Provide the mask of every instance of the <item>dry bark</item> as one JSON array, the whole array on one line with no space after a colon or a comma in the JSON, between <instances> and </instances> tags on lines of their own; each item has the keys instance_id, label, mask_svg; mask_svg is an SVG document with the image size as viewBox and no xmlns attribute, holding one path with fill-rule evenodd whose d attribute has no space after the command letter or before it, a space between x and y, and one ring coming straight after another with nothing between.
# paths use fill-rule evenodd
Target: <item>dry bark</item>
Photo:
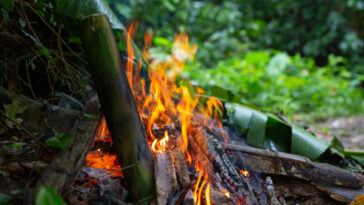
<instances>
[{"instance_id":1,"label":"dry bark","mask_svg":"<svg viewBox=\"0 0 364 205\"><path fill-rule=\"evenodd\" d=\"M163 205L169 204L168 203L170 195L178 189L178 185L176 175L176 171L174 165L172 161L171 154L169 151L166 151L162 153L159 152L155 153L155 172L156 188L157 200L158 204Z\"/></svg>"},{"instance_id":2,"label":"dry bark","mask_svg":"<svg viewBox=\"0 0 364 205\"><path fill-rule=\"evenodd\" d=\"M363 187L359 189L353 189L345 187L343 187L335 185L330 185L323 183L314 183L315 186L320 190L326 192L330 195L330 197L336 200L341 202L348 203L354 200L356 196L360 195L364 195L364 187Z\"/></svg>"},{"instance_id":3,"label":"dry bark","mask_svg":"<svg viewBox=\"0 0 364 205\"><path fill-rule=\"evenodd\" d=\"M171 153L174 159L174 163L178 180L182 187L186 188L186 187L190 186L191 182L189 176L187 168L187 164L185 160L185 158L180 149L175 148L175 149L172 150Z\"/></svg>"},{"instance_id":4,"label":"dry bark","mask_svg":"<svg viewBox=\"0 0 364 205\"><path fill-rule=\"evenodd\" d=\"M53 187L57 193L62 194L69 189L74 181L78 175L84 163L85 158L91 147L94 139L95 133L101 114L99 110L99 102L97 96L94 96L87 104L85 109L83 113L79 115L77 120L72 130L72 136L73 136L66 149L59 153L55 155L51 163L42 174L37 182L37 186L43 185ZM93 115L97 117L94 118L86 117L85 114Z\"/></svg>"}]
</instances>

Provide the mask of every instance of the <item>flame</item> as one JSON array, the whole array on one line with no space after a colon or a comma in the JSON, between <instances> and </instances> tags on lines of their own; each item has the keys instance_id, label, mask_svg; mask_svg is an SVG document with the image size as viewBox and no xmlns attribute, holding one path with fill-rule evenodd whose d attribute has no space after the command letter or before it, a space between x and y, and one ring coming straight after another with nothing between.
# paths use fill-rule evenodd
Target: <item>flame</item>
<instances>
[{"instance_id":1,"label":"flame","mask_svg":"<svg viewBox=\"0 0 364 205\"><path fill-rule=\"evenodd\" d=\"M188 90L187 86L182 86L181 89L182 94L182 98L178 105L177 104L177 109L180 115L181 127L182 137L183 141L182 146L182 152L187 152L188 141L188 137L187 137L189 129L192 113L198 102L199 98L192 99L192 98Z\"/></svg>"},{"instance_id":2,"label":"flame","mask_svg":"<svg viewBox=\"0 0 364 205\"><path fill-rule=\"evenodd\" d=\"M112 172L112 176L118 176L122 177L123 176L121 171L116 171L121 169L120 165L118 164L118 160L116 154L104 153L103 152L101 148L97 148L96 151L90 152L86 155L86 161L85 166L87 167L91 167L99 169L107 169ZM112 141L107 127L106 122L104 117L102 117L99 123L97 130L96 129L95 141L98 141L110 143Z\"/></svg>"},{"instance_id":3,"label":"flame","mask_svg":"<svg viewBox=\"0 0 364 205\"><path fill-rule=\"evenodd\" d=\"M158 152L162 153L165 148L166 148L168 140L169 140L168 133L169 132L165 131L163 139L159 140L156 139L152 142L151 147L152 151L157 152Z\"/></svg>"},{"instance_id":4,"label":"flame","mask_svg":"<svg viewBox=\"0 0 364 205\"><path fill-rule=\"evenodd\" d=\"M248 177L249 176L249 172L246 170L239 170L239 171L244 177Z\"/></svg>"},{"instance_id":5,"label":"flame","mask_svg":"<svg viewBox=\"0 0 364 205\"><path fill-rule=\"evenodd\" d=\"M202 176L201 172L200 171L199 176L197 182L195 185L193 198L195 203L196 204L197 204L198 198L198 190L199 186Z\"/></svg>"},{"instance_id":6,"label":"flame","mask_svg":"<svg viewBox=\"0 0 364 205\"><path fill-rule=\"evenodd\" d=\"M127 58L126 71L128 80L131 88L133 88L133 67L134 61L133 63L134 57L134 50L131 44L131 34L133 30L133 24L131 24L128 31L127 40L126 42L127 46L128 60Z\"/></svg>"},{"instance_id":7,"label":"flame","mask_svg":"<svg viewBox=\"0 0 364 205\"><path fill-rule=\"evenodd\" d=\"M201 125L213 128L218 127L223 135L224 140L227 140L227 134L223 131L223 127L220 118L223 108L223 104L218 98L212 97L207 100L205 106L199 103L200 95L205 93L204 90L198 87L194 88L188 82L177 84L177 77L182 74L186 61L192 61L197 49L197 45L190 45L188 35L182 32L176 35L172 47L172 52L167 58L167 60L162 62L157 59L149 59L148 50L151 46L152 42L152 31L145 33L144 38L145 46L143 50L143 57L149 62L148 75L148 79L145 79L140 76L143 61L139 59L136 69L134 71L134 50L132 46L133 25L132 23L127 32L126 44L128 56L125 70L141 119L145 126L151 151L161 153L168 149L170 137L164 126L173 124L180 129L180 136L172 136L177 138L181 138L180 149L185 155L186 161L191 165L193 160L196 160L196 156L192 156L188 149L191 138L195 125ZM205 204L211 205L210 191L211 187L210 177L197 160L195 166L196 170L199 174L197 181L194 187L194 193L193 197L196 205L201 205L205 196ZM95 153L90 153L87 157L88 162L94 166L106 168L115 166L115 163L111 164L111 160L116 160L109 155L103 155L102 150L100 150ZM100 123L100 128L96 134L98 138L111 140L104 117ZM164 136L158 136L156 130L164 130ZM200 113L196 114L196 110L197 105ZM226 194L230 195L227 191Z\"/></svg>"},{"instance_id":8,"label":"flame","mask_svg":"<svg viewBox=\"0 0 364 205\"><path fill-rule=\"evenodd\" d=\"M225 190L222 190L222 191L226 197L227 196L229 199L230 197L230 193Z\"/></svg>"},{"instance_id":9,"label":"flame","mask_svg":"<svg viewBox=\"0 0 364 205\"><path fill-rule=\"evenodd\" d=\"M148 49L151 47L152 43L152 38L153 34L152 30L147 30L149 31L145 32L144 37L144 42L143 57L146 59L148 59Z\"/></svg>"},{"instance_id":10,"label":"flame","mask_svg":"<svg viewBox=\"0 0 364 205\"><path fill-rule=\"evenodd\" d=\"M106 122L105 117L102 117L100 121L96 132L95 139L96 140L104 141L106 142L110 142L112 141L110 135Z\"/></svg>"},{"instance_id":11,"label":"flame","mask_svg":"<svg viewBox=\"0 0 364 205\"><path fill-rule=\"evenodd\" d=\"M210 182L207 186L205 193L206 199L206 205L211 205L210 194L210 188L211 184Z\"/></svg>"}]
</instances>

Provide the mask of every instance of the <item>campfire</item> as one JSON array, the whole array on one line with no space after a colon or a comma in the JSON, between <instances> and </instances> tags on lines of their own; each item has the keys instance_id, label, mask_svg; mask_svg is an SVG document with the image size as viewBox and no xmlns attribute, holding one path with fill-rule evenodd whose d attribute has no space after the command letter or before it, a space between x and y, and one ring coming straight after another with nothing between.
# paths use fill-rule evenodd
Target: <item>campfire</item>
<instances>
[{"instance_id":1,"label":"campfire","mask_svg":"<svg viewBox=\"0 0 364 205\"><path fill-rule=\"evenodd\" d=\"M129 84L132 89L134 98L137 105L139 114L146 130L150 149L153 153L155 166L155 178L157 186L158 204L167 204L173 197L177 200L191 200L195 204L218 204L217 200L222 201L229 201L233 204L246 204L248 200L252 205L255 198L248 184L249 172L235 167L228 158L222 144L228 142L228 134L223 128L221 119L223 112L223 104L218 98L204 96L204 90L198 87L194 88L187 80L178 85L176 78L181 75L186 61L192 60L197 49L197 45L190 45L188 35L183 32L175 36L171 54L165 62L161 62L155 59L150 59L150 66L147 79L140 76L141 68L141 60L134 70L134 53L130 42L133 26L130 26L127 37L128 59L126 66L126 73ZM104 118L102 118L95 136L94 146L86 158L86 166L101 169L106 169L113 173L120 168L116 154L111 152L111 145L112 141ZM143 53L144 57L148 58L147 48L151 46L151 34L145 33L145 47ZM173 196L177 190L183 190L179 196Z\"/></svg>"},{"instance_id":2,"label":"campfire","mask_svg":"<svg viewBox=\"0 0 364 205\"><path fill-rule=\"evenodd\" d=\"M326 164L312 162L307 158L291 154L249 147L241 137L241 133L228 126L223 126L222 117L226 113L223 103L218 98L207 96L202 88L191 85L189 81L180 79L186 62L192 60L197 50L197 45L190 45L188 35L182 32L176 36L170 53L164 61L148 56L152 37L149 33L145 34L145 47L142 55L149 62L148 73L144 75L143 62L133 48L132 41L133 26L129 27L126 44L128 56L124 66L125 72L114 69L105 75L112 80L99 77L105 72L97 66L92 67L97 92L105 117L102 117L96 130L93 146L87 155L85 167L78 178L89 188L98 185L102 193L113 192L109 197L119 196L120 200L131 200L138 203L146 203L156 199L157 204L273 204L286 204L284 194L292 196L295 203L303 193L320 193L306 196L307 200L320 200L324 203L333 201L328 196L342 202L347 202L361 193L364 182L363 176ZM106 20L97 16L91 16L83 22L85 33L94 32L94 20ZM91 65L98 65L96 51L88 54ZM294 183L303 184L298 189L286 190L290 183L297 187ZM292 192L304 188L307 184L313 190L296 193ZM93 40L92 35L83 37L86 46ZM112 67L117 68L120 60L115 56ZM105 51L111 55L116 51L115 47ZM350 196L341 191L347 188L351 189ZM287 182L286 178L281 179L282 176L296 179ZM101 90L109 87L113 92ZM117 188L110 188L109 184L114 184ZM105 40L114 38L110 34ZM104 37L103 29L98 30ZM273 185L274 179L278 186ZM280 181L285 183L279 186ZM123 116L117 115L119 111Z\"/></svg>"}]
</instances>

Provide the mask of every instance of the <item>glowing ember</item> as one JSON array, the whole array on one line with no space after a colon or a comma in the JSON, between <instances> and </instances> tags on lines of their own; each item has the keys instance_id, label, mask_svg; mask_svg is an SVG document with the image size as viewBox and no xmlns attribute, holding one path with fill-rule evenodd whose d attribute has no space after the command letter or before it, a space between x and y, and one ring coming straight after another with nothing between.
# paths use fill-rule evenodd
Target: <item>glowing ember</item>
<instances>
[{"instance_id":1,"label":"glowing ember","mask_svg":"<svg viewBox=\"0 0 364 205\"><path fill-rule=\"evenodd\" d=\"M246 170L239 170L240 173L245 177L249 177L249 172Z\"/></svg>"},{"instance_id":2,"label":"glowing ember","mask_svg":"<svg viewBox=\"0 0 364 205\"><path fill-rule=\"evenodd\" d=\"M122 172L118 170L122 169L121 168L118 161L116 154L108 153L104 153L101 148L97 148L96 151L91 152L87 153L85 166L100 169L107 169L112 172L112 176L118 176L122 177ZM95 142L103 142L109 144L111 147L111 143L112 141L105 120L104 116L100 121L99 125L96 132L95 138Z\"/></svg>"},{"instance_id":3,"label":"glowing ember","mask_svg":"<svg viewBox=\"0 0 364 205\"><path fill-rule=\"evenodd\" d=\"M230 197L230 193L225 190L222 190L222 191L226 197L227 196L229 199Z\"/></svg>"}]
</instances>

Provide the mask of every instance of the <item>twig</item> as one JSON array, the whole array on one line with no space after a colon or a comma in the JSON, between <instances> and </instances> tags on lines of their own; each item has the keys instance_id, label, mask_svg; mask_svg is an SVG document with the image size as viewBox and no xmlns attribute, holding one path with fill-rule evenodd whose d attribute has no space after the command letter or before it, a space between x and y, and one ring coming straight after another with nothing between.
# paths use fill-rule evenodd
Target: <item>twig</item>
<instances>
[{"instance_id":1,"label":"twig","mask_svg":"<svg viewBox=\"0 0 364 205\"><path fill-rule=\"evenodd\" d=\"M27 77L29 88L31 92L34 99L37 99L35 94L32 88L30 79L29 70L28 66L26 66L26 71Z\"/></svg>"}]
</instances>

